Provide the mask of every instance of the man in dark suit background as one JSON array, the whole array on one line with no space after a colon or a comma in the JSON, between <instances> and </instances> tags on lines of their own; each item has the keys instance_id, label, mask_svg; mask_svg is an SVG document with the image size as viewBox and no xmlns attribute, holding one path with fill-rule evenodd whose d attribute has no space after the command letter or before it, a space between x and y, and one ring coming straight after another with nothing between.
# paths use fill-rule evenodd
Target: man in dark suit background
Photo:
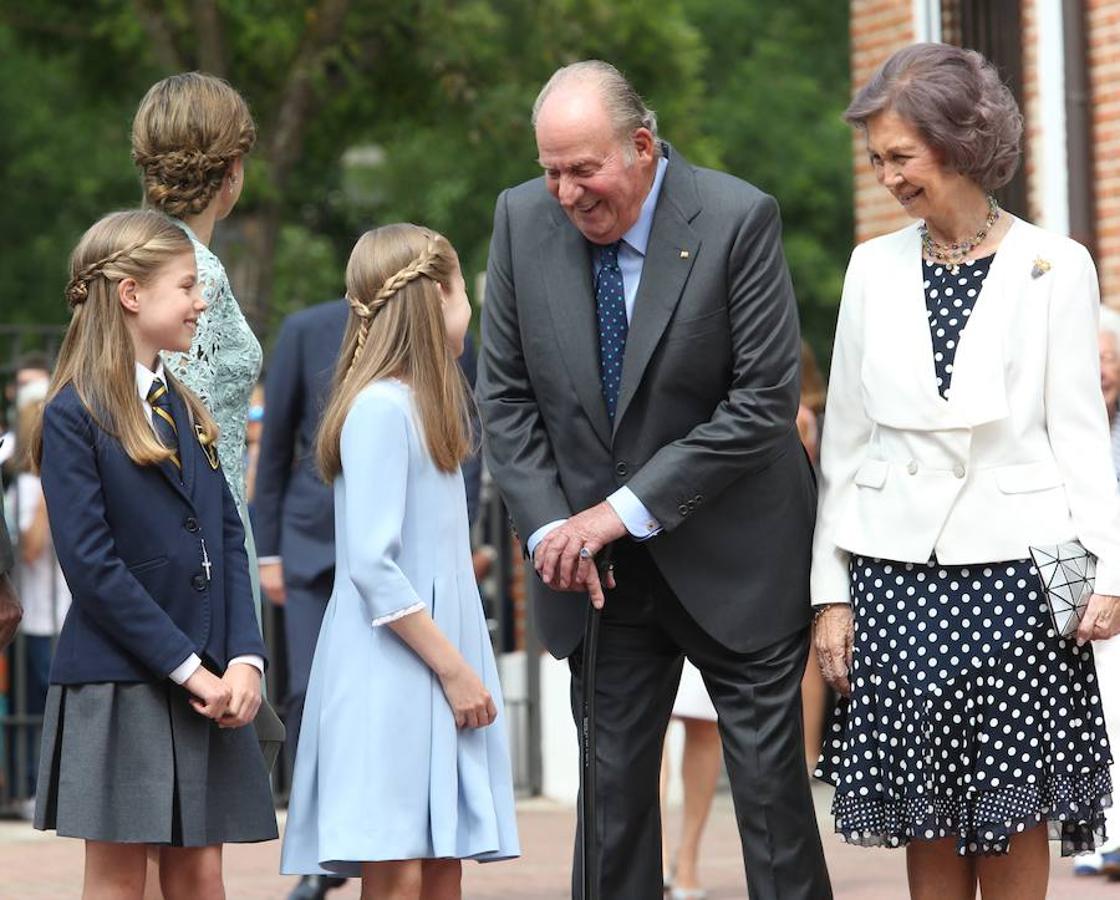
<instances>
[{"instance_id":1,"label":"man in dark suit background","mask_svg":"<svg viewBox=\"0 0 1120 900\"><path fill-rule=\"evenodd\" d=\"M808 573L816 487L794 423L799 401L799 330L795 300L781 246L777 203L744 181L694 166L656 136L656 118L621 74L606 63L591 61L560 69L542 90L532 116L544 176L503 192L497 203L488 272L478 389L489 466L541 578L532 590L541 638L554 655L570 659L575 709L582 687L587 594L603 606L598 652L596 774L598 866L593 876L600 897L645 900L662 894L658 783L661 748L685 653L701 671L718 712L752 898L820 899L831 894L802 754L799 686L806 659L809 618ZM608 555L614 566L602 584L598 568ZM578 857L572 893L582 891Z\"/></svg>"}]
</instances>

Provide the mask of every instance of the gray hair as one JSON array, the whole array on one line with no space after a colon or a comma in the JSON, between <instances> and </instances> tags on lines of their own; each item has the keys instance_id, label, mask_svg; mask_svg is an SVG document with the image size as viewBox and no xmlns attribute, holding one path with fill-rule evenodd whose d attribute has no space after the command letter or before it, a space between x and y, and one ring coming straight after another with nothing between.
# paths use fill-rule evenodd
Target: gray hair
<instances>
[{"instance_id":1,"label":"gray hair","mask_svg":"<svg viewBox=\"0 0 1120 900\"><path fill-rule=\"evenodd\" d=\"M1002 81L995 67L977 52L939 43L918 43L899 50L883 63L852 101L843 116L848 123L866 129L869 119L889 109L911 123L941 158L944 165L968 177L989 192L1008 184L1020 163L1023 118L1011 91Z\"/></svg>"},{"instance_id":2,"label":"gray hair","mask_svg":"<svg viewBox=\"0 0 1120 900\"><path fill-rule=\"evenodd\" d=\"M531 124L535 130L543 103L554 90L567 83L589 83L597 88L609 118L619 139L625 141L640 127L650 131L654 139L655 154L659 152L656 113L648 107L639 93L616 67L602 60L584 60L558 69L540 91L532 107ZM633 157L633 148L627 143L628 158Z\"/></svg>"}]
</instances>

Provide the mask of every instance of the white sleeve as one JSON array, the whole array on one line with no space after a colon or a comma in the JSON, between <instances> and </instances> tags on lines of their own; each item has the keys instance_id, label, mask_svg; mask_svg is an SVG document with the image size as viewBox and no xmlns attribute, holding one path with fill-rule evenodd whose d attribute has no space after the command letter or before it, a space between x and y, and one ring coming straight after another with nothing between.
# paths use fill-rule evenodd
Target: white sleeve
<instances>
[{"instance_id":1,"label":"white sleeve","mask_svg":"<svg viewBox=\"0 0 1120 900\"><path fill-rule=\"evenodd\" d=\"M1046 426L1050 444L1064 480L1069 507L1077 535L1086 548L1098 557L1096 589L1101 594L1120 595L1120 497L1112 460L1108 419L1100 387L1098 336L1099 320L1099 292L1096 270L1087 251L1078 246L1079 254L1069 262L1078 264L1068 284L1054 285L1049 312L1045 391ZM1046 277L1060 275L1056 265Z\"/></svg>"},{"instance_id":2,"label":"white sleeve","mask_svg":"<svg viewBox=\"0 0 1120 900\"><path fill-rule=\"evenodd\" d=\"M813 544L810 587L812 604L850 603L848 568L849 554L835 543L834 532L846 499L853 487L853 479L864 457L872 429L862 398L861 375L863 352L862 277L858 270L861 247L857 247L853 253L846 273L839 312L832 359L820 454L820 485L817 520Z\"/></svg>"},{"instance_id":3,"label":"white sleeve","mask_svg":"<svg viewBox=\"0 0 1120 900\"><path fill-rule=\"evenodd\" d=\"M359 395L346 419L341 434L342 476L344 480L346 509L341 539L345 540L351 581L365 604L368 620L373 625L381 625L423 608L425 604L399 566L409 464L409 413L390 397L374 392Z\"/></svg>"}]
</instances>

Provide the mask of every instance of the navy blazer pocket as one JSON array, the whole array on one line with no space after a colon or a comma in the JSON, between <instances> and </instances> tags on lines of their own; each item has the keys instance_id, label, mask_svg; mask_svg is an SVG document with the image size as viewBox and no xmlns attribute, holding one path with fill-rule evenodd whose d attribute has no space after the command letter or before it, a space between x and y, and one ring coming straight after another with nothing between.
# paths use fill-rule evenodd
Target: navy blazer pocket
<instances>
[{"instance_id":1,"label":"navy blazer pocket","mask_svg":"<svg viewBox=\"0 0 1120 900\"><path fill-rule=\"evenodd\" d=\"M135 575L155 569L168 564L168 557L164 555L156 557L128 566L128 570Z\"/></svg>"}]
</instances>

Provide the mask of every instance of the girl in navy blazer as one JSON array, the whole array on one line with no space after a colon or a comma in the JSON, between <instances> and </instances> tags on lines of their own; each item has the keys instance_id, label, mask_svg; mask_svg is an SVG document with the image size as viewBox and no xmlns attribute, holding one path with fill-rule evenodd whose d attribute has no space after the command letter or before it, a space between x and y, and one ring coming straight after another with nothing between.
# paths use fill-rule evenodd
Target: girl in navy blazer
<instances>
[{"instance_id":1,"label":"girl in navy blazer","mask_svg":"<svg viewBox=\"0 0 1120 900\"><path fill-rule=\"evenodd\" d=\"M40 427L30 447L39 467L59 560L75 600L59 636L44 723L35 826L86 840L86 896L142 897L148 844L158 846L163 897L222 897L221 843L273 839L277 834L267 772L250 724L258 710L265 653L253 608L242 524L214 451L218 429L202 404L162 369L159 351L186 351L205 305L198 288L193 247L182 230L156 211L130 211L107 215L86 233L72 255L66 296L73 311Z\"/></svg>"}]
</instances>

